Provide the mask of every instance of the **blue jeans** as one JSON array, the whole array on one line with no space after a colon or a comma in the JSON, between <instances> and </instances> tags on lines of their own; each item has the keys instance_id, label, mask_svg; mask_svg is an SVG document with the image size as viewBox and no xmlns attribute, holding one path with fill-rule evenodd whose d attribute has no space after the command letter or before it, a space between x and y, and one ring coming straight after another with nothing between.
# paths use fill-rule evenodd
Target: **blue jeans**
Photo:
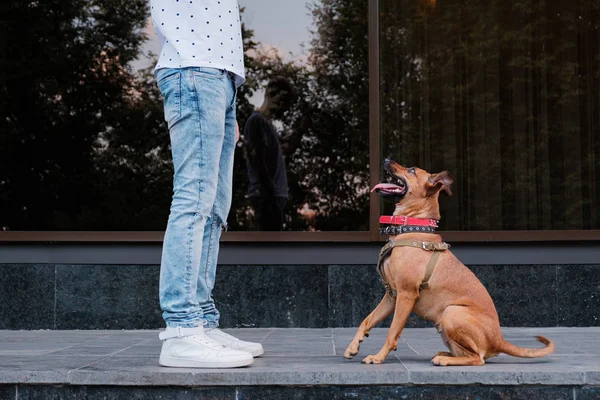
<instances>
[{"instance_id":1,"label":"blue jeans","mask_svg":"<svg viewBox=\"0 0 600 400\"><path fill-rule=\"evenodd\" d=\"M212 297L215 280L220 235L226 224L231 204L236 122L236 88L233 80L227 71L201 67L191 67L179 69L159 69L156 73L158 86L164 98L164 113L169 129L174 170L173 195L162 251L159 291L160 306L167 326L187 328L205 325L209 328L218 326L220 316Z\"/></svg>"}]
</instances>

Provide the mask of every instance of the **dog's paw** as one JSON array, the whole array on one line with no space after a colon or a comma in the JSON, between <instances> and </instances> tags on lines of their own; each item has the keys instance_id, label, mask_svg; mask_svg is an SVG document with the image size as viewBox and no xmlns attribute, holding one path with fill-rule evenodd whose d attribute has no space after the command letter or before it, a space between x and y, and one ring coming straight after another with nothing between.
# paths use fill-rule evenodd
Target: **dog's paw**
<instances>
[{"instance_id":1,"label":"dog's paw","mask_svg":"<svg viewBox=\"0 0 600 400\"><path fill-rule=\"evenodd\" d=\"M434 356L432 358L444 356L445 357L450 357L453 355L449 352L441 351Z\"/></svg>"},{"instance_id":2,"label":"dog's paw","mask_svg":"<svg viewBox=\"0 0 600 400\"><path fill-rule=\"evenodd\" d=\"M344 353L344 357L348 359L350 359L354 357L359 352L360 344L361 340L358 340L354 339L349 345L345 351Z\"/></svg>"},{"instance_id":3,"label":"dog's paw","mask_svg":"<svg viewBox=\"0 0 600 400\"><path fill-rule=\"evenodd\" d=\"M376 357L378 356L374 355L369 355L362 360L362 363L369 364L379 364L383 363L383 360Z\"/></svg>"},{"instance_id":4,"label":"dog's paw","mask_svg":"<svg viewBox=\"0 0 600 400\"><path fill-rule=\"evenodd\" d=\"M352 359L357 353L358 355L358 350L355 351L350 348L352 347L348 347L345 351L344 353L344 357L348 359Z\"/></svg>"},{"instance_id":5,"label":"dog's paw","mask_svg":"<svg viewBox=\"0 0 600 400\"><path fill-rule=\"evenodd\" d=\"M448 359L449 357L442 355L435 355L437 356L433 357L431 361L433 365L440 366L447 366L448 364Z\"/></svg>"}]
</instances>

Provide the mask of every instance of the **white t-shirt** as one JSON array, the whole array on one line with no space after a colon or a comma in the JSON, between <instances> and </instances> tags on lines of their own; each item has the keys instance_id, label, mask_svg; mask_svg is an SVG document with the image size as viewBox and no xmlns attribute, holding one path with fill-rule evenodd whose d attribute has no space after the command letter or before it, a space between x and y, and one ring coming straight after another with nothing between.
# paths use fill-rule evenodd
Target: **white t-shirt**
<instances>
[{"instance_id":1,"label":"white t-shirt","mask_svg":"<svg viewBox=\"0 0 600 400\"><path fill-rule=\"evenodd\" d=\"M238 4L237 0L151 0L151 15L155 30L159 39L163 44L155 70L162 68L177 68L197 66L202 67L209 67L227 70L235 75L236 86L240 86L245 80L241 26Z\"/></svg>"}]
</instances>

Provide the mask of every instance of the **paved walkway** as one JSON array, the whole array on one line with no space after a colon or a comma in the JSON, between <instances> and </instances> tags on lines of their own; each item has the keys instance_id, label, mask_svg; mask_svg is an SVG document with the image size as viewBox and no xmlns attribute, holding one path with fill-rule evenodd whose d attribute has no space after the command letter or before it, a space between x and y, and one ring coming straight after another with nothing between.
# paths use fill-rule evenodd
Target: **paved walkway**
<instances>
[{"instance_id":1,"label":"paved walkway","mask_svg":"<svg viewBox=\"0 0 600 400\"><path fill-rule=\"evenodd\" d=\"M230 329L225 331L243 339L262 342L266 352L251 367L223 370L162 368L157 364L161 343L158 338L158 331L0 331L0 384L134 385L139 386L316 385L468 385L600 385L600 328L504 328L505 337L514 344L527 347L541 346L533 337L542 333L556 342L556 353L541 359L519 359L504 355L491 359L482 367L436 367L430 364L430 359L436 352L444 349L439 336L434 329L406 329L396 350L383 365L367 365L360 363L363 356L376 353L384 341L387 329L382 328L374 329L362 346L359 355L352 360L345 360L341 355L355 332L355 328L336 328L332 329Z\"/></svg>"}]
</instances>

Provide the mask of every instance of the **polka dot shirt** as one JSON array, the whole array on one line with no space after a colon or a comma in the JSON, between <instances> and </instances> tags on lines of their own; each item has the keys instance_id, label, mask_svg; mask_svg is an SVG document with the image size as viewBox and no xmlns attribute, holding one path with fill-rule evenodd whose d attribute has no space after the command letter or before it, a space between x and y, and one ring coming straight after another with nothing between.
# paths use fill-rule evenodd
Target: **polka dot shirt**
<instances>
[{"instance_id":1,"label":"polka dot shirt","mask_svg":"<svg viewBox=\"0 0 600 400\"><path fill-rule=\"evenodd\" d=\"M242 84L245 80L239 6L237 0L150 0L151 12L153 24L159 39L163 44L155 70L163 68L177 68L198 66L223 69L233 73L238 86Z\"/></svg>"}]
</instances>

